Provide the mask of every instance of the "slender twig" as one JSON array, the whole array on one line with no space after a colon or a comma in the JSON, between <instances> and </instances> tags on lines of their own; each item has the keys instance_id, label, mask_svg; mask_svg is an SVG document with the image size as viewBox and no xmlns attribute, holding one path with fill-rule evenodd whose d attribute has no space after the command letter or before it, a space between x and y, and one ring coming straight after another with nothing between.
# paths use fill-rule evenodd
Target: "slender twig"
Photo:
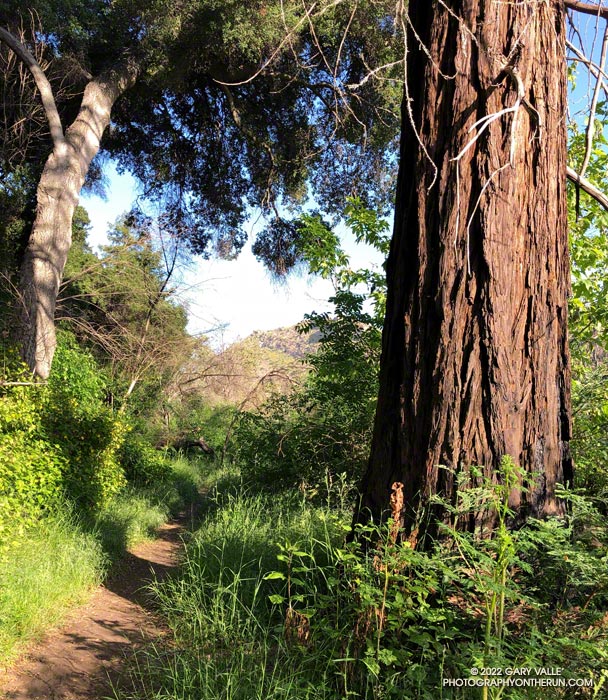
<instances>
[{"instance_id":1,"label":"slender twig","mask_svg":"<svg viewBox=\"0 0 608 700\"><path fill-rule=\"evenodd\" d=\"M280 54L283 48L293 37L305 22L310 21L310 17L313 15L313 11L318 2L314 2L309 8L305 8L305 13L294 26L290 33L285 36L277 48L273 51L271 55L253 75L246 79L241 81L231 82L221 81L214 78L214 82L224 85L234 86L247 84L251 82L267 69ZM344 0L335 0L317 12L316 17L320 17L334 7L341 4Z\"/></svg>"},{"instance_id":2,"label":"slender twig","mask_svg":"<svg viewBox=\"0 0 608 700\"><path fill-rule=\"evenodd\" d=\"M596 82L589 111L588 121L586 129L586 141L585 152L582 164L579 171L580 178L583 178L590 161L595 133L595 117L599 96L603 82L598 75ZM603 72L606 59L606 55L608 50L608 25L604 31L599 66L601 71Z\"/></svg>"},{"instance_id":3,"label":"slender twig","mask_svg":"<svg viewBox=\"0 0 608 700\"><path fill-rule=\"evenodd\" d=\"M47 382L41 381L0 381L0 387L7 387L28 386L32 386L39 387L46 386Z\"/></svg>"}]
</instances>

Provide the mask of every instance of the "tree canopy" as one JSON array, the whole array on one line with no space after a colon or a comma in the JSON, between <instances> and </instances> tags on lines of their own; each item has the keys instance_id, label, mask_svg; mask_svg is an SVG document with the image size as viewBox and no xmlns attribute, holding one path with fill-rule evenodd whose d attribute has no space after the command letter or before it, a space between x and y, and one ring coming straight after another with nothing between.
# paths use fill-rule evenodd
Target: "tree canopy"
<instances>
[{"instance_id":1,"label":"tree canopy","mask_svg":"<svg viewBox=\"0 0 608 700\"><path fill-rule=\"evenodd\" d=\"M357 195L385 210L390 203L390 164L394 154L400 96L398 63L374 75L376 68L395 62L397 36L389 19L390 3L370 0L354 5L345 2L297 3L188 0L171 4L132 2L52 2L4 3L0 11L0 24L13 31L39 60L53 88L63 124L70 124L76 116L82 93L90 79L128 60L137 68L137 79L114 106L111 126L101 141L101 157L107 154L142 180L147 198L162 200L175 228L188 238L193 252L232 255L241 248L246 237L241 226L254 206L273 218L313 197L327 211L341 211L345 194ZM1 82L11 108L5 111L0 167L3 173L14 173L18 167L31 169L32 187L50 145L49 130L31 79L4 45L1 52L8 69ZM88 176L91 185L99 174L99 157Z\"/></svg>"}]
</instances>

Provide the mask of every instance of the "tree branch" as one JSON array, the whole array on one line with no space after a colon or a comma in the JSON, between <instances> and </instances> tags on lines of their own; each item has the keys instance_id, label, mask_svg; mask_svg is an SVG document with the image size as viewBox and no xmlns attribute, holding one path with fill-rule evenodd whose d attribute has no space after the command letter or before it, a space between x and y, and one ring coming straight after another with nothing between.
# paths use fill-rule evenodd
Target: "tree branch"
<instances>
[{"instance_id":1,"label":"tree branch","mask_svg":"<svg viewBox=\"0 0 608 700\"><path fill-rule=\"evenodd\" d=\"M6 387L27 386L42 387L47 385L47 381L0 381L0 387Z\"/></svg>"},{"instance_id":2,"label":"tree branch","mask_svg":"<svg viewBox=\"0 0 608 700\"><path fill-rule=\"evenodd\" d=\"M24 45L6 29L0 27L0 41L6 44L27 67L32 75L38 89L49 125L51 136L55 147L62 145L66 142L61 121L54 97L52 88L44 72L34 57Z\"/></svg>"},{"instance_id":3,"label":"tree branch","mask_svg":"<svg viewBox=\"0 0 608 700\"><path fill-rule=\"evenodd\" d=\"M588 3L577 0L565 0L565 8L572 9L578 12L608 19L608 7L592 3Z\"/></svg>"},{"instance_id":4,"label":"tree branch","mask_svg":"<svg viewBox=\"0 0 608 700\"><path fill-rule=\"evenodd\" d=\"M580 177L583 178L589 163L593 147L593 143L595 132L595 118L599 96L603 82L601 76L597 76L596 82L589 111L588 121L586 131L586 146L583 161L579 173ZM599 69L603 72L606 59L606 54L608 50L608 24L605 28L602 44L601 55L599 65Z\"/></svg>"},{"instance_id":5,"label":"tree branch","mask_svg":"<svg viewBox=\"0 0 608 700\"><path fill-rule=\"evenodd\" d=\"M267 178L266 190L261 204L270 203L272 199L272 187L277 166L275 155L269 143L260 138L242 123L241 115L232 93L228 84L217 81L227 100L234 123L240 132L245 136L251 139L254 144L267 152L271 163Z\"/></svg>"},{"instance_id":6,"label":"tree branch","mask_svg":"<svg viewBox=\"0 0 608 700\"><path fill-rule=\"evenodd\" d=\"M567 169L567 177L598 202L602 207L608 211L608 197L589 181L581 176L572 168L568 166Z\"/></svg>"},{"instance_id":7,"label":"tree branch","mask_svg":"<svg viewBox=\"0 0 608 700\"><path fill-rule=\"evenodd\" d=\"M597 79L603 78L602 86L607 96L608 96L608 83L606 82L608 79L608 73L604 72L598 65L594 63L588 58L573 44L570 41L566 40L566 47L575 54L576 59L569 59L572 60L578 60L585 65L586 65L590 73Z\"/></svg>"}]
</instances>

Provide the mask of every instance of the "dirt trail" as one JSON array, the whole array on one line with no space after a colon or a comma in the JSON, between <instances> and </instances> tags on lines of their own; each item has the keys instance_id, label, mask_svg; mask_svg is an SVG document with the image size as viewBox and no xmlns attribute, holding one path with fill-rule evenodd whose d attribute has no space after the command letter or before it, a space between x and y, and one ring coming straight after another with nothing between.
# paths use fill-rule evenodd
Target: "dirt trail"
<instances>
[{"instance_id":1,"label":"dirt trail","mask_svg":"<svg viewBox=\"0 0 608 700\"><path fill-rule=\"evenodd\" d=\"M9 671L0 671L0 697L9 700L98 700L109 694L110 683L118 678L125 659L139 646L149 639L157 639L167 632L154 612L143 588L154 577L162 579L178 564L182 549L182 536L190 523L190 518L185 514L159 528L157 539L133 548L114 569L108 581L95 592L87 604L72 611L63 627L51 632Z\"/></svg>"}]
</instances>

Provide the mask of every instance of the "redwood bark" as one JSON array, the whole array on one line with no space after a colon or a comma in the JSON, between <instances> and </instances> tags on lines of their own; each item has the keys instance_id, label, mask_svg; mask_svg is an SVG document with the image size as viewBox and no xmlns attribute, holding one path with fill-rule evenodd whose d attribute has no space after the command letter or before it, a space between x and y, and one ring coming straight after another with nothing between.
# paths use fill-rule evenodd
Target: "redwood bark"
<instances>
[{"instance_id":1,"label":"redwood bark","mask_svg":"<svg viewBox=\"0 0 608 700\"><path fill-rule=\"evenodd\" d=\"M136 80L137 70L134 65L126 63L89 83L84 91L82 103L77 117L67 130L64 137L55 138L54 148L46 163L38 185L36 216L22 263L21 274L22 312L20 336L23 359L37 376L43 379L48 377L56 345L54 318L58 291L71 243L71 227L74 210L91 161L98 152L101 138L110 121L111 110L116 100Z\"/></svg>"},{"instance_id":2,"label":"redwood bark","mask_svg":"<svg viewBox=\"0 0 608 700\"><path fill-rule=\"evenodd\" d=\"M371 456L363 484L363 500L358 519L387 515L392 484L402 482L405 507L400 517L407 528L434 493L455 499L455 474L476 464L494 481L503 455L510 455L526 472L527 492L513 488L509 503L523 517L561 513L563 506L555 494L556 483L572 480L569 357L567 331L567 301L569 285L566 197L566 89L564 0L497 2L493 0L410 0L408 12L413 30L408 30L407 87L403 110L401 154L393 240L387 266L388 295L380 376L380 391ZM484 131L479 120L519 103L519 108L494 119ZM465 526L490 525L487 513L471 519ZM435 511L434 520L447 516Z\"/></svg>"}]
</instances>

